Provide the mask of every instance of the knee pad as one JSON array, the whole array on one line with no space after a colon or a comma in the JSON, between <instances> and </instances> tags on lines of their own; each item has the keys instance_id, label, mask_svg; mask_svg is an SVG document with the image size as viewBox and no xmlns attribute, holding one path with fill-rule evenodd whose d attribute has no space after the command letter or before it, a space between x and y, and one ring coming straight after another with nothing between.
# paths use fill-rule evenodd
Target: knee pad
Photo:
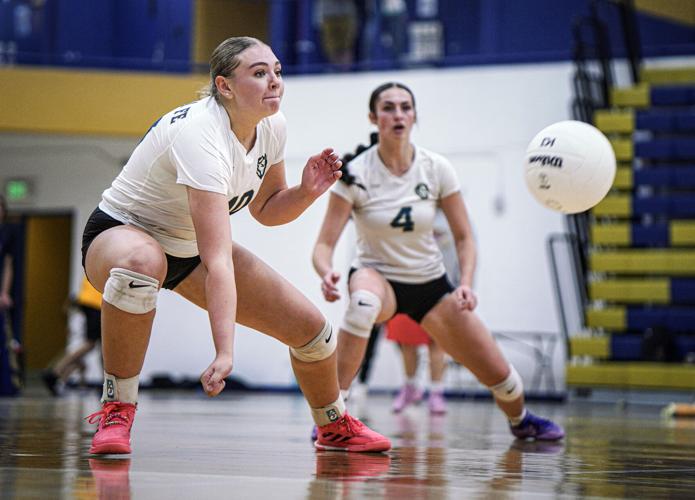
<instances>
[{"instance_id":1,"label":"knee pad","mask_svg":"<svg viewBox=\"0 0 695 500\"><path fill-rule=\"evenodd\" d=\"M129 313L136 314L144 314L151 311L156 307L157 295L159 288L159 281L154 278L122 268L112 268L104 288L103 299L110 304L117 308Z\"/></svg>"},{"instance_id":2,"label":"knee pad","mask_svg":"<svg viewBox=\"0 0 695 500\"><path fill-rule=\"evenodd\" d=\"M352 334L366 339L370 336L372 328L378 316L381 309L381 301L379 297L370 291L364 290L357 290L350 295L350 302L344 317L341 327L344 330Z\"/></svg>"},{"instance_id":3,"label":"knee pad","mask_svg":"<svg viewBox=\"0 0 695 500\"><path fill-rule=\"evenodd\" d=\"M516 399L523 395L523 383L521 378L513 366L509 364L510 368L510 373L506 379L500 383L489 387L496 399L504 402L517 400Z\"/></svg>"},{"instance_id":4,"label":"knee pad","mask_svg":"<svg viewBox=\"0 0 695 500\"><path fill-rule=\"evenodd\" d=\"M328 358L335 350L337 346L337 335L334 335L330 324L327 321L322 329L316 337L304 346L297 348L290 347L290 352L292 356L301 361L306 362L316 362Z\"/></svg>"}]
</instances>

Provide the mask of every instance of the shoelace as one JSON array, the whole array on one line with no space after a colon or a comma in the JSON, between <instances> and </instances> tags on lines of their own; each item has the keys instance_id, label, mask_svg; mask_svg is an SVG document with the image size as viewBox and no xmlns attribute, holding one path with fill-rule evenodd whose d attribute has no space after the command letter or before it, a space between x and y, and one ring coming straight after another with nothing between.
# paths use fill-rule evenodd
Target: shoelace
<instances>
[{"instance_id":1,"label":"shoelace","mask_svg":"<svg viewBox=\"0 0 695 500\"><path fill-rule=\"evenodd\" d=\"M127 425L129 421L128 413L119 411L120 403L110 402L104 404L102 409L84 418L91 424L103 421L101 426L114 425Z\"/></svg>"},{"instance_id":2,"label":"shoelace","mask_svg":"<svg viewBox=\"0 0 695 500\"><path fill-rule=\"evenodd\" d=\"M350 433L354 435L358 434L363 428L363 424L357 419L349 415L345 415L343 418L345 425Z\"/></svg>"}]
</instances>

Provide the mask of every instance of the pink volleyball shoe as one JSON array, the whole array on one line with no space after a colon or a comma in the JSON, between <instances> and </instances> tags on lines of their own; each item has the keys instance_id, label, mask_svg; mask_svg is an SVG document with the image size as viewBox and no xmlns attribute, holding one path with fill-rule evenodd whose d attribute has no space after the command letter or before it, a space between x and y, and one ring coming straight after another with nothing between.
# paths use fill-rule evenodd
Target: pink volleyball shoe
<instances>
[{"instance_id":1,"label":"pink volleyball shoe","mask_svg":"<svg viewBox=\"0 0 695 500\"><path fill-rule=\"evenodd\" d=\"M423 395L423 390L411 384L405 384L401 389L394 400L392 408L394 413L399 413L402 411L408 406L412 404L418 404L422 401Z\"/></svg>"},{"instance_id":2,"label":"pink volleyball shoe","mask_svg":"<svg viewBox=\"0 0 695 500\"><path fill-rule=\"evenodd\" d=\"M92 444L89 450L89 454L126 454L131 453L130 438L130 433L134 418L136 409L136 405L130 403L112 402L104 402L101 410L90 415L86 418L90 424L98 422L98 426L95 434L92 440Z\"/></svg>"},{"instance_id":3,"label":"pink volleyball shoe","mask_svg":"<svg viewBox=\"0 0 695 500\"><path fill-rule=\"evenodd\" d=\"M318 428L318 437L314 444L317 449L322 450L332 450L354 452L381 452L388 451L391 447L391 443L389 439L382 435L370 429L364 424L357 419L346 413L340 419L336 421Z\"/></svg>"}]
</instances>

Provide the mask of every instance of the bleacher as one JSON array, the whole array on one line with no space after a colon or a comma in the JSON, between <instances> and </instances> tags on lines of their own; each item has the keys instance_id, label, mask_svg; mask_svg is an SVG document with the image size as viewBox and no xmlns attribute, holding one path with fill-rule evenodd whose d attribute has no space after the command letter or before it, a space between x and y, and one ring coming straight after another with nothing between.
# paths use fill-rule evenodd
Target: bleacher
<instances>
[{"instance_id":1,"label":"bleacher","mask_svg":"<svg viewBox=\"0 0 695 500\"><path fill-rule=\"evenodd\" d=\"M595 110L593 123L608 136L613 144L619 166L612 192L592 212L589 220L586 285L589 296L584 318L587 330L570 336L570 359L567 366L567 382L569 387L594 388L695 390L695 68L686 67L662 68L645 67L639 70L640 82L621 88L611 88L608 108Z\"/></svg>"}]
</instances>

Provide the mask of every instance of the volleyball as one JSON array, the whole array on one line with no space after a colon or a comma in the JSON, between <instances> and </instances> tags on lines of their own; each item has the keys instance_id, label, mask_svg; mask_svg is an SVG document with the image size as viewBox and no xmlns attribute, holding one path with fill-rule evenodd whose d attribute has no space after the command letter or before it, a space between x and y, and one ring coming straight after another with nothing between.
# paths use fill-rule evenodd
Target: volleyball
<instances>
[{"instance_id":1,"label":"volleyball","mask_svg":"<svg viewBox=\"0 0 695 500\"><path fill-rule=\"evenodd\" d=\"M584 212L595 206L606 196L614 181L616 170L615 154L610 143L603 133L593 126L583 122L570 120L555 123L541 130L532 140L527 148L524 162L526 184L532 195L543 205L553 210L568 214Z\"/></svg>"}]
</instances>

